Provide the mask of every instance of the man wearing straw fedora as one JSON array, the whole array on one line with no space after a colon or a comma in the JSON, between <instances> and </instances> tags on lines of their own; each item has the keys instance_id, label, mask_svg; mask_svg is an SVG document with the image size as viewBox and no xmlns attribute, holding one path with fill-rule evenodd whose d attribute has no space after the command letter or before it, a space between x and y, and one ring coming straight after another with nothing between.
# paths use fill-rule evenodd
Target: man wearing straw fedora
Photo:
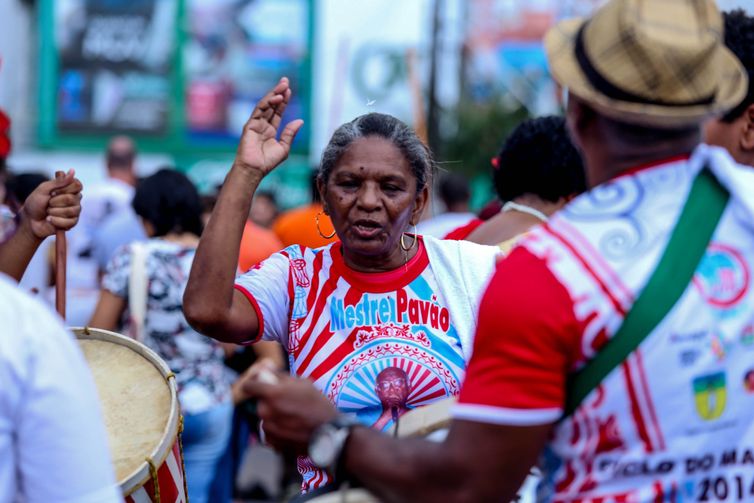
<instances>
[{"instance_id":1,"label":"man wearing straw fedora","mask_svg":"<svg viewBox=\"0 0 754 503\"><path fill-rule=\"evenodd\" d=\"M313 459L334 469L340 479L357 480L381 499L400 501L510 501L532 465L538 463L542 476L537 498L543 501L654 501L751 500L754 496L754 395L744 384L754 365L754 171L737 166L724 150L699 144L702 122L739 104L747 91L747 76L739 61L723 46L721 16L712 0L612 0L588 19L562 21L544 39L553 76L568 92L567 121L575 143L583 153L590 189L528 235L498 266L481 306L474 351L445 442L396 441L345 421L308 383L280 375L274 384L269 378L250 383L247 390L258 397L268 440L281 448L309 448Z\"/></svg>"}]
</instances>

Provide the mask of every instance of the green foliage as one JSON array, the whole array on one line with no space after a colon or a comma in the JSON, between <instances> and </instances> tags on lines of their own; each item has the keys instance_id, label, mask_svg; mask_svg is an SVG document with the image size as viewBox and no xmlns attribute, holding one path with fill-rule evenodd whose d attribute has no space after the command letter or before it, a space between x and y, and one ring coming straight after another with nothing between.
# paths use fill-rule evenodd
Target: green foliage
<instances>
[{"instance_id":1,"label":"green foliage","mask_svg":"<svg viewBox=\"0 0 754 503\"><path fill-rule=\"evenodd\" d=\"M441 169L465 174L470 180L472 188L472 206L476 211L494 196L491 181L491 160L499 151L505 139L518 124L530 116L523 106L509 107L501 97L481 103L472 101L468 99L460 101L456 109L448 113L446 117L453 126L442 132L443 138L436 153Z\"/></svg>"}]
</instances>

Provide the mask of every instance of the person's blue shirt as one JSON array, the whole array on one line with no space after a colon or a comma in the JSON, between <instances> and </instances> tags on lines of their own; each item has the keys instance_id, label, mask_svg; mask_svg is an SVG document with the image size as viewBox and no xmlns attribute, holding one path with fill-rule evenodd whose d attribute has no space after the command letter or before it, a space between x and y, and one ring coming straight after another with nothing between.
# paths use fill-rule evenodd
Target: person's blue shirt
<instances>
[{"instance_id":1,"label":"person's blue shirt","mask_svg":"<svg viewBox=\"0 0 754 503\"><path fill-rule=\"evenodd\" d=\"M139 218L133 210L120 212L105 220L103 224L98 228L93 237L93 255L97 263L100 270L104 271L110 259L118 248L134 241L146 240L147 238L144 228Z\"/></svg>"}]
</instances>

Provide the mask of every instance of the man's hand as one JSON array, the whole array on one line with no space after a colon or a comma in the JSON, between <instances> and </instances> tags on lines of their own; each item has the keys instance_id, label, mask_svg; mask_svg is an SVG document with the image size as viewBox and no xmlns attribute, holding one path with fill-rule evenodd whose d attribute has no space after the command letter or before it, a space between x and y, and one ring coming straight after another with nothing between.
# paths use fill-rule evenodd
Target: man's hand
<instances>
[{"instance_id":1,"label":"man's hand","mask_svg":"<svg viewBox=\"0 0 754 503\"><path fill-rule=\"evenodd\" d=\"M258 413L263 422L263 426L268 443L280 450L306 454L310 438L315 429L322 424L335 418L339 414L335 408L310 381L291 377L282 373L276 373L277 383L264 382L260 378L247 380L244 384L244 391L247 395L259 399Z\"/></svg>"},{"instance_id":2,"label":"man's hand","mask_svg":"<svg viewBox=\"0 0 754 503\"><path fill-rule=\"evenodd\" d=\"M303 124L302 120L298 119L288 123L280 134L279 141L276 137L281 123L282 115L290 100L291 94L290 84L287 78L283 77L274 88L259 101L244 127L235 160L234 165L247 169L254 174L258 175L260 179L285 160L288 156L294 137Z\"/></svg>"},{"instance_id":3,"label":"man's hand","mask_svg":"<svg viewBox=\"0 0 754 503\"><path fill-rule=\"evenodd\" d=\"M77 224L81 212L82 184L75 176L74 170L70 170L64 177L42 183L28 196L21 210L22 218L22 224L27 223L33 235L40 240L52 235L58 230L68 230Z\"/></svg>"}]
</instances>

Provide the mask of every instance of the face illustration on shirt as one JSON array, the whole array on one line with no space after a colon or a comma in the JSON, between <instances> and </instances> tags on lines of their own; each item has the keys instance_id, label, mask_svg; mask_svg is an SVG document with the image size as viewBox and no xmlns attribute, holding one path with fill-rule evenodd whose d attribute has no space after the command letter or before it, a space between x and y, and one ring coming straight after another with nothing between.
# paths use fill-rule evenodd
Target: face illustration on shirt
<instances>
[{"instance_id":1,"label":"face illustration on shirt","mask_svg":"<svg viewBox=\"0 0 754 503\"><path fill-rule=\"evenodd\" d=\"M382 404L384 409L397 408L405 408L410 391L410 386L408 382L408 377L403 369L395 367L388 367L380 372L377 376L375 383L375 391Z\"/></svg>"}]
</instances>

